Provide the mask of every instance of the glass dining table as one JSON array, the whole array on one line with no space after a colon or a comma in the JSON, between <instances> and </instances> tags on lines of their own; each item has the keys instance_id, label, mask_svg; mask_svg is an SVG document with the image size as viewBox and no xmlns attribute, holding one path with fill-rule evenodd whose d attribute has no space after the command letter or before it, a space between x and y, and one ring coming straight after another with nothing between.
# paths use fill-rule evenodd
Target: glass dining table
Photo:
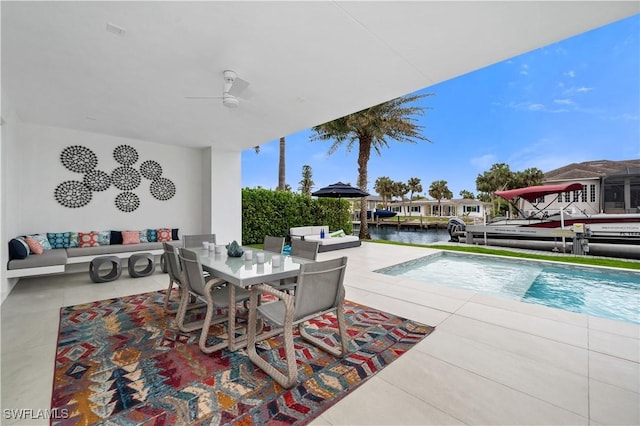
<instances>
[{"instance_id":1,"label":"glass dining table","mask_svg":"<svg viewBox=\"0 0 640 426\"><path fill-rule=\"evenodd\" d=\"M246 252L240 257L232 257L227 255L226 250L219 254L203 248L193 249L199 256L202 268L213 276L224 280L231 284L229 288L229 307L235 306L235 288L240 287L246 289L254 285L263 283L278 282L282 279L294 277L298 275L301 264L314 262L313 260L245 247L242 248ZM211 349L216 351L226 348L233 351L246 346L246 336L236 337L234 332L228 332L228 339ZM228 330L236 323L236 309L228 309ZM273 266L273 256L280 256L279 266ZM245 257L247 249L252 251L252 259L248 261ZM264 253L264 262L258 262L258 253ZM260 334L261 339L272 337L268 333ZM278 334L274 331L273 335Z\"/></svg>"}]
</instances>

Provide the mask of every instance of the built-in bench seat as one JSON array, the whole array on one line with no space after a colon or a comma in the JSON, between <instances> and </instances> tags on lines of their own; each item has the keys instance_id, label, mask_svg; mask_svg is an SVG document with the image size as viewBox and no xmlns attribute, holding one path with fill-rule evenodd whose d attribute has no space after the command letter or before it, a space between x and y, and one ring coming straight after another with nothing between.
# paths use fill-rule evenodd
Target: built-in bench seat
<instances>
[{"instance_id":1,"label":"built-in bench seat","mask_svg":"<svg viewBox=\"0 0 640 426\"><path fill-rule=\"evenodd\" d=\"M8 262L7 278L44 274L59 273L64 272L68 257L65 249L54 249L44 251L42 254L29 256L24 259L15 259Z\"/></svg>"},{"instance_id":2,"label":"built-in bench seat","mask_svg":"<svg viewBox=\"0 0 640 426\"><path fill-rule=\"evenodd\" d=\"M122 258L126 258L130 257L130 254L138 252L149 252L153 254L162 254L163 250L162 242L153 242L149 243L145 243L122 245L112 245L95 247L75 248L66 248L68 258L67 263L82 263L87 262L96 257L110 255L114 255ZM170 241L171 244L181 245L181 241Z\"/></svg>"},{"instance_id":3,"label":"built-in bench seat","mask_svg":"<svg viewBox=\"0 0 640 426\"><path fill-rule=\"evenodd\" d=\"M344 232L335 231L337 232L335 234L342 236L332 236L328 226L307 226L303 227L298 227L290 228L290 234L291 238L298 238L310 241L315 241L319 242L318 252L323 252L353 247L357 247L361 245L361 241L357 236L349 235L344 235ZM321 237L321 231L324 230L324 238Z\"/></svg>"},{"instance_id":4,"label":"built-in bench seat","mask_svg":"<svg viewBox=\"0 0 640 426\"><path fill-rule=\"evenodd\" d=\"M24 259L14 259L8 262L6 278L15 278L39 275L44 275L62 273L66 272L67 265L83 263L88 263L96 257L112 255L124 259L128 259L133 253L146 252L156 255L161 255L163 252L163 247L161 242L130 244L124 245L118 244L94 247L74 248L61 248L48 250L44 250L42 254L33 254ZM182 242L178 240L168 242L177 246L181 246Z\"/></svg>"}]
</instances>

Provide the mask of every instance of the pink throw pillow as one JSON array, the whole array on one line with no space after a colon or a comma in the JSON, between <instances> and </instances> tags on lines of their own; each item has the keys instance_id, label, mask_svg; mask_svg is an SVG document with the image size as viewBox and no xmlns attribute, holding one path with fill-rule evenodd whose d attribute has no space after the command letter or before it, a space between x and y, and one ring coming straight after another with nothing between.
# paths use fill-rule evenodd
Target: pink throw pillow
<instances>
[{"instance_id":1,"label":"pink throw pillow","mask_svg":"<svg viewBox=\"0 0 640 426\"><path fill-rule=\"evenodd\" d=\"M140 242L140 236L139 231L123 231L122 233L123 245L132 244L139 244Z\"/></svg>"},{"instance_id":2,"label":"pink throw pillow","mask_svg":"<svg viewBox=\"0 0 640 426\"><path fill-rule=\"evenodd\" d=\"M85 233L79 232L78 235L79 244L77 245L81 248L90 247L98 247L99 245L98 239L99 235L97 232L93 232Z\"/></svg>"},{"instance_id":3,"label":"pink throw pillow","mask_svg":"<svg viewBox=\"0 0 640 426\"><path fill-rule=\"evenodd\" d=\"M24 239L27 244L30 250L33 254L42 254L43 252L43 248L42 244L33 238L28 236Z\"/></svg>"},{"instance_id":4,"label":"pink throw pillow","mask_svg":"<svg viewBox=\"0 0 640 426\"><path fill-rule=\"evenodd\" d=\"M157 241L160 242L168 242L172 240L172 233L171 229L158 229L157 232Z\"/></svg>"}]
</instances>

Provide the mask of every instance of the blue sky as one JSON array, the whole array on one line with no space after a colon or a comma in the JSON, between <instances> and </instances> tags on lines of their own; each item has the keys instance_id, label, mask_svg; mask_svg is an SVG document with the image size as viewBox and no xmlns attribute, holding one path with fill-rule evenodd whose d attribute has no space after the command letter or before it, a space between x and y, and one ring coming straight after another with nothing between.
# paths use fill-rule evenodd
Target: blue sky
<instances>
[{"instance_id":1,"label":"blue sky","mask_svg":"<svg viewBox=\"0 0 640 426\"><path fill-rule=\"evenodd\" d=\"M392 142L379 158L373 152L369 164L369 192L374 193L373 184L378 177L387 176L396 181L406 181L412 177L420 177L425 193L433 180L446 180L456 199L463 188L476 193L475 179L495 163L507 163L513 172L536 166L544 172L572 163L595 160L623 160L640 159L640 14L433 86L417 92L436 94L420 101L419 105L429 108L419 120L424 135L432 141L413 144ZM286 136L286 182L297 192L303 164L311 165L315 189L340 181L357 184L357 148L348 154L343 147L328 157L329 142L309 142L310 130ZM249 149L242 154L242 187L276 188L278 178L278 140L261 145L260 155Z\"/></svg>"}]
</instances>

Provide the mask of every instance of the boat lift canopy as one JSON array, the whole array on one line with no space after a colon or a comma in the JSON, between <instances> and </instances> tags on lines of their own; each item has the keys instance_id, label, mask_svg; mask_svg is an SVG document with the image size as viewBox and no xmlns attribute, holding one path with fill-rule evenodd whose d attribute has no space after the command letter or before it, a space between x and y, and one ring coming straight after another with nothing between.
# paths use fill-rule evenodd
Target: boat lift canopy
<instances>
[{"instance_id":1,"label":"boat lift canopy","mask_svg":"<svg viewBox=\"0 0 640 426\"><path fill-rule=\"evenodd\" d=\"M562 192L582 190L584 186L580 183L570 183L568 184L545 185L539 186L533 186L529 187L495 192L496 195L509 201L517 197L523 198L531 203L540 197L551 194L562 193Z\"/></svg>"}]
</instances>

